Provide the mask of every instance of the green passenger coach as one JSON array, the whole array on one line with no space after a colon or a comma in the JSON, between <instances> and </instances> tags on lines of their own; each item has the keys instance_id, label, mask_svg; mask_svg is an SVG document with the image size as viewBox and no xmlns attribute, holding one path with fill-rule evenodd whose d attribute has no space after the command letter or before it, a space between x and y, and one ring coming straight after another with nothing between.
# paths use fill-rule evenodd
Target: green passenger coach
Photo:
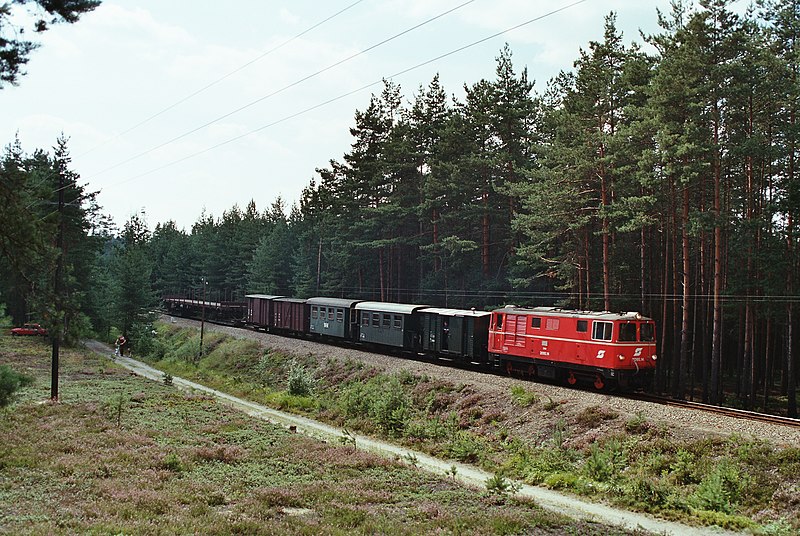
<instances>
[{"instance_id":1,"label":"green passenger coach","mask_svg":"<svg viewBox=\"0 0 800 536\"><path fill-rule=\"evenodd\" d=\"M357 340L358 326L357 316L354 308L361 300L320 297L307 299L307 304L310 305L310 321L309 332L319 335L353 340Z\"/></svg>"},{"instance_id":2,"label":"green passenger coach","mask_svg":"<svg viewBox=\"0 0 800 536\"><path fill-rule=\"evenodd\" d=\"M355 305L359 321L359 341L418 351L421 348L420 316L417 311L429 306L378 302L362 302Z\"/></svg>"}]
</instances>

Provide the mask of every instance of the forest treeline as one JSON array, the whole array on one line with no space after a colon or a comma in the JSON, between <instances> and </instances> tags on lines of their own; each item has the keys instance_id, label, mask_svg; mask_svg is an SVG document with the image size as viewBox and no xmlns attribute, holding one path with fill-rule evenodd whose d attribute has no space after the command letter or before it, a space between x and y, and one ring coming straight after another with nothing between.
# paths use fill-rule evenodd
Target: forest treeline
<instances>
[{"instance_id":1,"label":"forest treeline","mask_svg":"<svg viewBox=\"0 0 800 536\"><path fill-rule=\"evenodd\" d=\"M319 295L482 308L510 303L640 312L658 321L660 362L655 390L756 408L777 402L796 416L798 240L800 65L800 4L790 0L763 0L743 14L734 13L728 0L703 0L697 4L675 1L669 13L658 13L661 31L626 45L612 13L605 19L603 40L589 43L570 68L539 88L514 62L508 45L498 53L495 78L465 85L463 98L450 97L437 77L408 96L391 80L355 114L350 151L320 169L290 210L278 199L262 212L253 200L242 209L234 206L219 217L203 213L188 232L170 222L158 223L151 234L142 216L132 216L121 233L111 233L88 203L78 204L94 253L68 269L70 296L97 331L146 325L136 314L152 305L158 296L180 293L232 301L255 291L304 297ZM34 310L53 268L44 269L37 277L21 276L23 254L0 259L6 274L0 298L17 318ZM30 159L52 171L60 161L41 152L27 158L13 143L2 163L4 197L9 170L18 169L22 188L33 199L52 199L53 175L42 188ZM52 204L36 207L47 230ZM0 247L16 247L4 235Z\"/></svg>"}]
</instances>

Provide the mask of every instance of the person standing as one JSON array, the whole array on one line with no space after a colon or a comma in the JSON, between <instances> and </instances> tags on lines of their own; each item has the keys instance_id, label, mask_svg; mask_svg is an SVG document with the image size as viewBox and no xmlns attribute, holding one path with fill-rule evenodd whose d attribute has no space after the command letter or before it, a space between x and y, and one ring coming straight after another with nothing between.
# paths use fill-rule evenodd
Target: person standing
<instances>
[{"instance_id":1,"label":"person standing","mask_svg":"<svg viewBox=\"0 0 800 536\"><path fill-rule=\"evenodd\" d=\"M115 356L120 356L124 355L124 347L127 342L127 340L125 336L121 334L115 342Z\"/></svg>"}]
</instances>

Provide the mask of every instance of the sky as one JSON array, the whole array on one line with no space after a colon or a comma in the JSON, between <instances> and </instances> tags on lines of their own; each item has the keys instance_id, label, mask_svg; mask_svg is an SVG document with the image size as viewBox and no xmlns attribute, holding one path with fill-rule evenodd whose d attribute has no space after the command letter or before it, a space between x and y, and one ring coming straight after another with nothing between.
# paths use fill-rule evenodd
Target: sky
<instances>
[{"instance_id":1,"label":"sky","mask_svg":"<svg viewBox=\"0 0 800 536\"><path fill-rule=\"evenodd\" d=\"M525 67L538 92L561 70L571 70L581 48L602 39L605 15L614 10L626 44L658 31L656 9L669 13L669 0L245 0L221 3L190 0L106 0L75 24L54 26L38 38L41 45L33 54L18 85L0 88L0 141L5 148L18 136L24 151L51 150L60 135L68 137L73 169L89 191L99 191L99 203L120 227L134 214L143 214L150 228L171 220L188 232L203 213L218 217L235 205L244 208L252 199L262 212L280 196L290 207L320 169L350 150L355 111L367 109L371 93L380 93L384 77L400 85L407 103L438 74L447 93L461 99L464 85L494 79L495 60L505 43L509 44L517 73ZM484 42L442 58L434 59L486 38Z\"/></svg>"}]
</instances>

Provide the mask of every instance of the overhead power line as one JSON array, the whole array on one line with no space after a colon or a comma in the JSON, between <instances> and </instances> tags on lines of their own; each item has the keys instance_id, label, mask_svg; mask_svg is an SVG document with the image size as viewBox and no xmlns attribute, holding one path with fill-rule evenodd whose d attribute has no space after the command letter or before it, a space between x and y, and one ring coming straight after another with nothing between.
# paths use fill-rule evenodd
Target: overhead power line
<instances>
[{"instance_id":1,"label":"overhead power line","mask_svg":"<svg viewBox=\"0 0 800 536\"><path fill-rule=\"evenodd\" d=\"M118 182L114 185L124 184L183 162L284 122L335 102L379 84L385 79L392 79L473 47L495 38L551 16L587 1L588 0L578 0L571 3L503 30L440 55L428 60L379 79L342 94L249 131L181 158ZM105 170L112 169L171 142L166 142L161 145ZM172 140L173 141L203 127L197 129Z\"/></svg>"},{"instance_id":2,"label":"overhead power line","mask_svg":"<svg viewBox=\"0 0 800 536\"><path fill-rule=\"evenodd\" d=\"M460 4L396 34L317 71L229 112L222 115L180 135L159 144L94 174L91 176L95 177L149 154L165 146L175 142L235 114L313 78L360 56L451 13L475 1L476 0L468 0Z\"/></svg>"},{"instance_id":3,"label":"overhead power line","mask_svg":"<svg viewBox=\"0 0 800 536\"><path fill-rule=\"evenodd\" d=\"M112 137L79 155L83 156L121 137L146 124L170 110L204 92L222 81L239 72L269 55L275 52L331 20L365 0L357 0L335 13L320 21L294 36L279 44L233 70L209 83L159 111Z\"/></svg>"}]
</instances>

